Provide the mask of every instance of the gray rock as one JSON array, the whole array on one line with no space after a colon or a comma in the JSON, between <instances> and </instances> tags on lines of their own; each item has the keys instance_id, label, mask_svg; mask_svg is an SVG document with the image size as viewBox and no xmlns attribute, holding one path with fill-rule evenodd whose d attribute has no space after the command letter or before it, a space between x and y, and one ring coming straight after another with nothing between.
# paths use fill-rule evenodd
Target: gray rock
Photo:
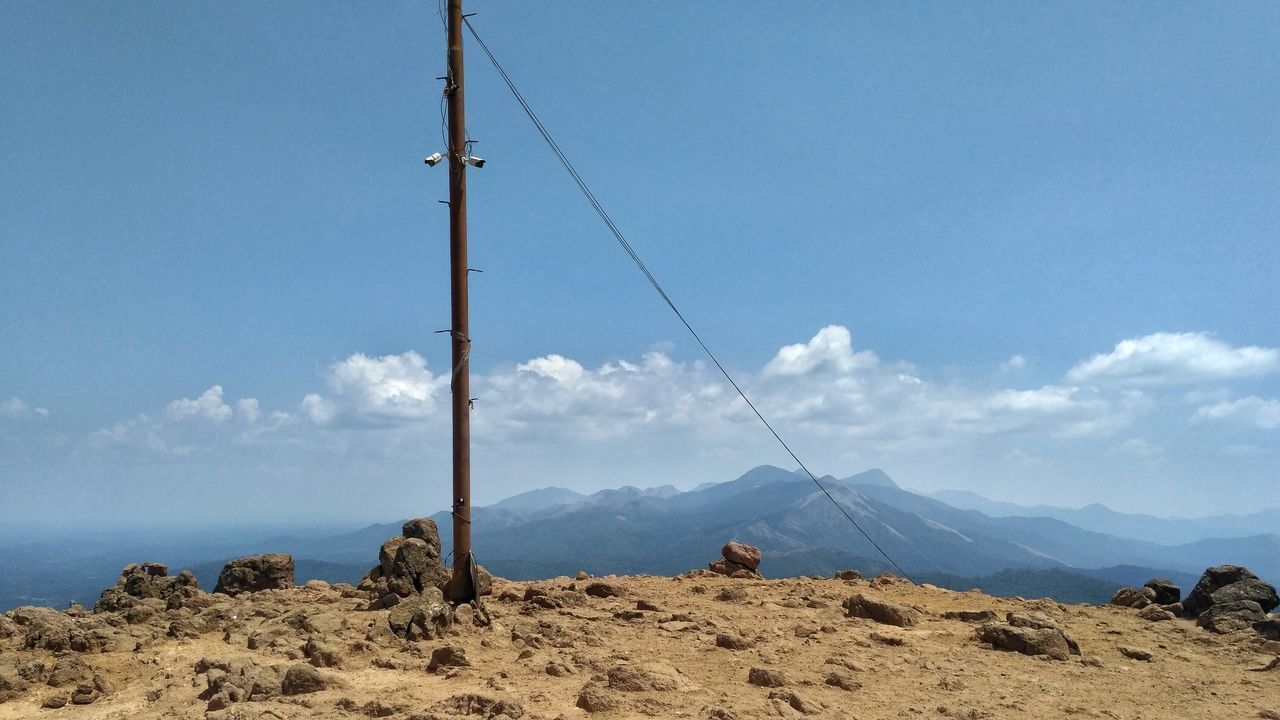
<instances>
[{"instance_id":1,"label":"gray rock","mask_svg":"<svg viewBox=\"0 0 1280 720\"><path fill-rule=\"evenodd\" d=\"M737 651L750 649L754 646L754 642L741 636L737 635L722 633L717 633L715 640L716 647Z\"/></svg>"},{"instance_id":2,"label":"gray rock","mask_svg":"<svg viewBox=\"0 0 1280 720\"><path fill-rule=\"evenodd\" d=\"M965 622L981 622L986 623L998 621L998 616L993 610L963 611L947 611L942 614L945 619L958 620Z\"/></svg>"},{"instance_id":3,"label":"gray rock","mask_svg":"<svg viewBox=\"0 0 1280 720\"><path fill-rule=\"evenodd\" d=\"M1254 624L1266 620L1266 616L1257 602L1246 600L1237 601L1213 605L1200 615L1197 619L1197 625L1213 632L1223 634L1243 630L1253 629Z\"/></svg>"},{"instance_id":4,"label":"gray rock","mask_svg":"<svg viewBox=\"0 0 1280 720\"><path fill-rule=\"evenodd\" d=\"M1056 660L1067 660L1072 652L1066 638L1061 631L1047 628L1032 628L1003 625L985 625L978 629L976 635L980 641L991 645L992 649L1022 653L1026 655L1046 655Z\"/></svg>"},{"instance_id":5,"label":"gray rock","mask_svg":"<svg viewBox=\"0 0 1280 720\"><path fill-rule=\"evenodd\" d=\"M836 670L828 673L824 681L825 684L831 686L847 691L854 691L861 688L862 684L849 673L842 670Z\"/></svg>"},{"instance_id":6,"label":"gray rock","mask_svg":"<svg viewBox=\"0 0 1280 720\"><path fill-rule=\"evenodd\" d=\"M781 687L787 684L786 676L780 671L757 667L753 667L749 669L747 681L750 684L762 687Z\"/></svg>"},{"instance_id":7,"label":"gray rock","mask_svg":"<svg viewBox=\"0 0 1280 720\"><path fill-rule=\"evenodd\" d=\"M295 565L291 555L282 553L269 553L261 555L238 558L227 563L221 571L214 593L234 596L242 593L276 589L286 589L294 587Z\"/></svg>"},{"instance_id":8,"label":"gray rock","mask_svg":"<svg viewBox=\"0 0 1280 720\"><path fill-rule=\"evenodd\" d=\"M592 682L582 688L575 703L577 707L582 709L589 713L604 712L616 709L619 705L618 701L609 691L599 684Z\"/></svg>"},{"instance_id":9,"label":"gray rock","mask_svg":"<svg viewBox=\"0 0 1280 720\"><path fill-rule=\"evenodd\" d=\"M1139 589L1129 586L1125 586L1116 591L1109 604L1123 607L1142 608L1153 603L1156 596L1156 590L1146 587Z\"/></svg>"},{"instance_id":10,"label":"gray rock","mask_svg":"<svg viewBox=\"0 0 1280 720\"><path fill-rule=\"evenodd\" d=\"M430 587L420 595L403 601L391 609L388 620L392 633L403 639L416 641L441 637L452 621L452 614L444 601L442 592L438 588Z\"/></svg>"},{"instance_id":11,"label":"gray rock","mask_svg":"<svg viewBox=\"0 0 1280 720\"><path fill-rule=\"evenodd\" d=\"M406 538L402 536L395 536L385 541L380 548L379 555L379 566L369 573L370 579L375 581L380 578L391 574L393 565L398 551ZM378 573L375 578L375 572Z\"/></svg>"},{"instance_id":12,"label":"gray rock","mask_svg":"<svg viewBox=\"0 0 1280 720\"><path fill-rule=\"evenodd\" d=\"M465 655L465 650L459 646L447 645L434 649L427 668L428 672L435 672L442 667L463 667L472 665Z\"/></svg>"},{"instance_id":13,"label":"gray rock","mask_svg":"<svg viewBox=\"0 0 1280 720\"><path fill-rule=\"evenodd\" d=\"M1170 580L1165 578L1153 578L1144 583L1144 587L1151 588L1155 593L1153 600L1154 604L1167 605L1179 602L1181 595L1181 589Z\"/></svg>"},{"instance_id":14,"label":"gray rock","mask_svg":"<svg viewBox=\"0 0 1280 720\"><path fill-rule=\"evenodd\" d=\"M1150 661L1154 655L1151 652L1143 649L1127 646L1121 646L1117 649L1126 657L1140 661Z\"/></svg>"},{"instance_id":15,"label":"gray rock","mask_svg":"<svg viewBox=\"0 0 1280 720\"><path fill-rule=\"evenodd\" d=\"M72 656L57 659L47 677L47 684L55 688L91 682L95 672L87 663L77 657Z\"/></svg>"},{"instance_id":16,"label":"gray rock","mask_svg":"<svg viewBox=\"0 0 1280 720\"><path fill-rule=\"evenodd\" d=\"M21 697L30 688L31 683L16 675L5 672L0 672L0 703L7 702Z\"/></svg>"},{"instance_id":17,"label":"gray rock","mask_svg":"<svg viewBox=\"0 0 1280 720\"><path fill-rule=\"evenodd\" d=\"M101 697L101 693L91 685L80 685L71 693L71 703L77 705L86 705L91 704Z\"/></svg>"},{"instance_id":18,"label":"gray rock","mask_svg":"<svg viewBox=\"0 0 1280 720\"><path fill-rule=\"evenodd\" d=\"M298 664L290 667L286 672L281 684L281 692L285 695L296 695L317 692L325 689L326 685L324 679L316 669L310 665Z\"/></svg>"},{"instance_id":19,"label":"gray rock","mask_svg":"<svg viewBox=\"0 0 1280 720\"><path fill-rule=\"evenodd\" d=\"M919 619L919 612L911 608L861 594L848 597L842 604L848 617L858 617L870 619L876 622L901 627L909 627L915 625Z\"/></svg>"},{"instance_id":20,"label":"gray rock","mask_svg":"<svg viewBox=\"0 0 1280 720\"><path fill-rule=\"evenodd\" d=\"M1157 605L1151 605L1144 608L1138 612L1138 616L1143 619L1153 622L1157 622L1175 620L1176 614Z\"/></svg>"},{"instance_id":21,"label":"gray rock","mask_svg":"<svg viewBox=\"0 0 1280 720\"><path fill-rule=\"evenodd\" d=\"M436 558L440 557L440 539L438 527L434 521L428 518L418 518L407 521L402 528L402 535L406 538L421 539L434 549Z\"/></svg>"},{"instance_id":22,"label":"gray rock","mask_svg":"<svg viewBox=\"0 0 1280 720\"><path fill-rule=\"evenodd\" d=\"M600 598L621 597L626 594L625 589L618 585L602 582L593 582L586 586L583 592L589 596Z\"/></svg>"},{"instance_id":23,"label":"gray rock","mask_svg":"<svg viewBox=\"0 0 1280 720\"><path fill-rule=\"evenodd\" d=\"M1280 641L1280 618L1270 617L1268 619L1254 623L1253 628L1258 634L1267 639L1273 641Z\"/></svg>"},{"instance_id":24,"label":"gray rock","mask_svg":"<svg viewBox=\"0 0 1280 720\"><path fill-rule=\"evenodd\" d=\"M681 681L678 671L668 666L656 663L649 663L640 665L617 665L607 671L608 686L612 689L627 692L664 691L673 691L679 689Z\"/></svg>"},{"instance_id":25,"label":"gray rock","mask_svg":"<svg viewBox=\"0 0 1280 720\"><path fill-rule=\"evenodd\" d=\"M1197 618L1215 602L1212 596L1215 591L1242 581L1259 579L1245 567L1234 565L1221 565L1206 569L1183 603L1186 617ZM1271 602L1270 608L1265 601L1270 601L1277 597L1273 587L1269 594L1264 590L1271 587L1263 583L1264 588L1256 588L1259 592L1260 597L1254 600L1267 611L1276 606L1277 602ZM1245 591L1245 586L1227 594L1234 596ZM1232 599L1252 599L1245 597L1235 597ZM1228 601L1224 595L1222 602Z\"/></svg>"}]
</instances>

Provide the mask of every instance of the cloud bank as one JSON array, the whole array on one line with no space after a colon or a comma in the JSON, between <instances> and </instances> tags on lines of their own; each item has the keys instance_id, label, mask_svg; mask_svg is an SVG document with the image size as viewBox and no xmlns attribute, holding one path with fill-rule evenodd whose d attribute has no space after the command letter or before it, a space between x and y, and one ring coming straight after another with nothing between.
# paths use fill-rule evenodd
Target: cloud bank
<instances>
[{"instance_id":1,"label":"cloud bank","mask_svg":"<svg viewBox=\"0 0 1280 720\"><path fill-rule=\"evenodd\" d=\"M1234 347L1205 333L1159 333L1122 340L1113 349L1076 363L1057 378L1033 377L1042 364L1020 354L966 377L933 378L909 362L883 360L875 351L857 347L849 328L831 324L804 341L782 346L762 368L734 372L754 403L811 465L836 474L881 465L923 487L967 485L1005 497L1033 486L1093 492L1081 501L1106 500L1108 491L1143 495L1143 483L1198 473L1208 458L1226 459L1260 478L1280 434L1280 400L1235 391L1243 383L1280 372L1280 349L1252 346ZM587 489L629 482L644 485L726 480L758 462L790 463L751 411L712 365L673 358L669 349L590 366L554 353L472 374L474 458L498 480L498 496L551 483ZM126 463L131 467L183 463L194 471L273 478L293 473L337 477L415 474L446 478L449 458L449 369L432 368L419 353L408 351L379 356L356 353L325 368L318 385L290 407L267 408L254 396L229 397L220 384L172 401L155 414L139 415L96 430L75 444L74 454L101 465ZM0 417L11 421L47 416L47 411L13 397L0 403Z\"/></svg>"}]
</instances>

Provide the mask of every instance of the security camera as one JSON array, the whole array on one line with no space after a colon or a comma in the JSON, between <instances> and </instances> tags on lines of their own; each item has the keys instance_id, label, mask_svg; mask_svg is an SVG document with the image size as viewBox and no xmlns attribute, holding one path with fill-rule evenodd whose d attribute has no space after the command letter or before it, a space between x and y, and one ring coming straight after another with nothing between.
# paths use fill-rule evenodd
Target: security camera
<instances>
[{"instance_id":1,"label":"security camera","mask_svg":"<svg viewBox=\"0 0 1280 720\"><path fill-rule=\"evenodd\" d=\"M424 161L427 165L433 167L444 159L443 153L436 152L431 155L426 157Z\"/></svg>"},{"instance_id":2,"label":"security camera","mask_svg":"<svg viewBox=\"0 0 1280 720\"><path fill-rule=\"evenodd\" d=\"M465 159L467 163L477 168L481 168L485 165L486 161L482 158L474 156L469 156Z\"/></svg>"}]
</instances>

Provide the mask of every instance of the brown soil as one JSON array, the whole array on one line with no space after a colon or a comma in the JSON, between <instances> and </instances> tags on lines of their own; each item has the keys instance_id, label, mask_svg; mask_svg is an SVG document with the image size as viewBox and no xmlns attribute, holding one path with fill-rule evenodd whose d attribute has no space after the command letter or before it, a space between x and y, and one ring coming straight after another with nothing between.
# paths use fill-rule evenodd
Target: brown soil
<instances>
[{"instance_id":1,"label":"brown soil","mask_svg":"<svg viewBox=\"0 0 1280 720\"><path fill-rule=\"evenodd\" d=\"M530 583L495 582L495 596L485 602L493 624L454 623L443 638L406 642L369 630L387 623L388 612L357 610L364 602L322 584L218 601L235 618L223 628L209 627L198 638L177 639L164 635L168 620L128 626L141 642L137 651L78 654L108 681L110 692L91 704L44 710L43 700L75 690L38 684L0 707L0 720L36 718L360 718L383 712L394 718L466 717L583 718L980 718L1280 718L1280 668L1266 670L1280 647L1249 634L1213 635L1184 620L1148 622L1127 608L1060 605L1051 601L993 598L975 591L960 593L906 583L801 579L749 580L696 576L602 578L624 594L605 598L579 592L592 582L562 578ZM300 648L314 635L335 649L341 665L318 670L329 686L320 692L239 702L212 712L201 697L209 676L195 672L198 660L238 660L283 669L306 661ZM945 611L1043 612L1080 644L1082 654L1063 661L984 649L973 636L977 624L943 618ZM916 608L919 623L904 629L846 616L840 602L857 592ZM249 635L280 622L279 613L316 617L310 628L283 635L276 648L247 649ZM55 663L50 652L21 650L21 633L0 642L0 670L33 659ZM448 644L462 648L470 665L426 671L434 650ZM752 668L781 672L782 687L767 687L747 682ZM527 587L545 590L561 607L546 608L522 601ZM1151 652L1151 661L1130 659L1121 647ZM779 680L776 672L753 674L771 685ZM731 600L728 588L745 590L745 599ZM717 635L733 635L744 642L717 642ZM636 610L641 600L659 609Z\"/></svg>"}]
</instances>

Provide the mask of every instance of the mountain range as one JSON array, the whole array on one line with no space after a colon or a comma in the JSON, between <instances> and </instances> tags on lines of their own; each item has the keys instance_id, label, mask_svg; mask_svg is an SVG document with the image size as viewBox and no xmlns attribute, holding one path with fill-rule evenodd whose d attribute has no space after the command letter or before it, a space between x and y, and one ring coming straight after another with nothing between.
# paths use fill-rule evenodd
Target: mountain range
<instances>
[{"instance_id":1,"label":"mountain range","mask_svg":"<svg viewBox=\"0 0 1280 720\"><path fill-rule=\"evenodd\" d=\"M1272 582L1280 578L1280 512L1271 509L1254 515L1182 520L1120 514L1098 505L1075 510L1048 507L1022 508L952 491L925 495L903 490L884 471L872 470L845 478L823 477L820 489L807 474L765 465L726 483L707 483L683 492L671 486L607 489L588 495L557 487L535 489L473 511L473 547L478 560L496 574L513 579L537 579L578 572L671 575L707 565L730 538L760 547L766 576L829 575L836 569L855 568L866 574L890 570L905 572L916 580L959 589L975 587L996 593L1054 597L1065 602L1104 602L1120 584L1139 584L1151 576L1165 576L1187 588L1205 567L1225 563L1244 564ZM204 587L212 587L222 562L233 556L272 551L292 553L298 560L299 582L313 577L352 582L376 561L379 544L400 531L399 520L342 533L280 534L252 541L139 545L69 554L65 542L0 548L0 609L28 603L56 604L91 601L127 561L158 560L175 568L192 567ZM432 516L442 529L443 552L451 551L449 512Z\"/></svg>"}]
</instances>

